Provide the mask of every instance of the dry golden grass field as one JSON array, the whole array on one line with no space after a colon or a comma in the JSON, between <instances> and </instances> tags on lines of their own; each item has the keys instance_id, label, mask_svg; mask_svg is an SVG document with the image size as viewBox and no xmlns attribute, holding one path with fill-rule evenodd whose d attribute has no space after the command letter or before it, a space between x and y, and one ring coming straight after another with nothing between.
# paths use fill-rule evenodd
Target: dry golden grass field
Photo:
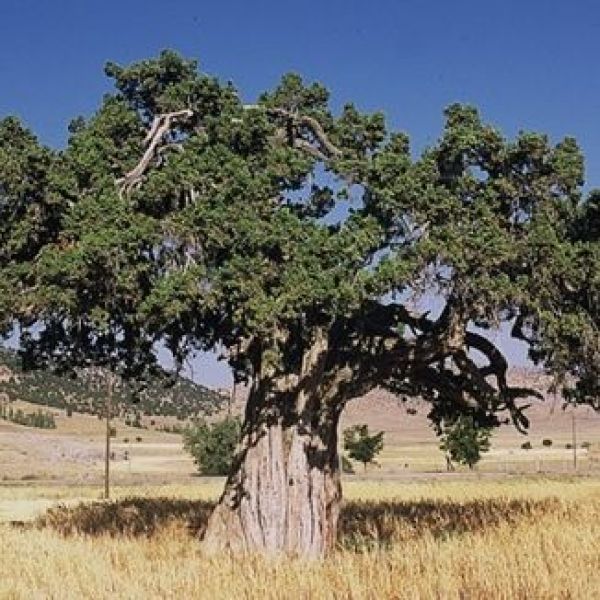
<instances>
[{"instance_id":1,"label":"dry golden grass field","mask_svg":"<svg viewBox=\"0 0 600 600\"><path fill-rule=\"evenodd\" d=\"M152 429L132 429L117 420L112 469L113 501L101 502L104 423L96 417L56 412L57 430L41 430L0 422L0 599L61 599L248 598L305 599L336 598L477 599L600 598L600 416L588 409L576 410L578 473L573 470L573 451L565 446L571 442L572 417L551 398L529 410L532 427L527 438L506 426L492 436L492 448L474 472L445 473L445 460L421 406L415 416L390 395L376 392L349 405L341 426L367 422L373 431L385 430L385 448L376 467L344 478L345 499L337 552L322 564L289 559L273 561L202 556L197 538L222 487L223 480L198 477L192 460L182 449L180 436ZM520 449L527 439L533 445L531 450ZM551 447L542 446L542 439L552 439ZM38 408L19 403L26 411Z\"/></svg>"},{"instance_id":2,"label":"dry golden grass field","mask_svg":"<svg viewBox=\"0 0 600 600\"><path fill-rule=\"evenodd\" d=\"M600 591L600 479L591 478L519 478L501 480L464 480L424 482L352 481L345 484L346 495L338 551L322 564L289 559L272 562L257 558L233 559L226 556L203 557L196 540L219 484L204 484L115 489L117 500L110 502L89 502L98 491L94 488L40 488L35 486L5 487L0 492L0 498L27 499L89 497L82 506L55 508L33 523L18 526L0 525L0 599L52 598L122 598L131 599L178 598L235 599L239 598L308 599L333 598L450 598L523 598L597 598Z\"/></svg>"}]
</instances>

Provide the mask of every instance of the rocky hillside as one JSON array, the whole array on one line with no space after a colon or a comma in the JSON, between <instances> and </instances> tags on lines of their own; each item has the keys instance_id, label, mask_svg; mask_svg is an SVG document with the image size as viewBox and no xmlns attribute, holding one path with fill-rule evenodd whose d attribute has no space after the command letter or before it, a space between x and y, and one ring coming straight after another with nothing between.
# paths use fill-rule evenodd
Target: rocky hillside
<instances>
[{"instance_id":1,"label":"rocky hillside","mask_svg":"<svg viewBox=\"0 0 600 600\"><path fill-rule=\"evenodd\" d=\"M105 410L105 389L103 372L97 369L80 371L75 379L45 371L23 371L15 353L4 349L0 349L0 400L8 401L21 400L40 405L63 409L72 412L103 415ZM183 377L178 377L171 386L158 379L140 391L136 391L132 385L125 382L120 383L115 391L114 401L115 413L124 418L132 425L139 423L142 416L162 416L175 417L181 421L200 416L208 416L220 410L226 402L226 398L216 392Z\"/></svg>"}]
</instances>

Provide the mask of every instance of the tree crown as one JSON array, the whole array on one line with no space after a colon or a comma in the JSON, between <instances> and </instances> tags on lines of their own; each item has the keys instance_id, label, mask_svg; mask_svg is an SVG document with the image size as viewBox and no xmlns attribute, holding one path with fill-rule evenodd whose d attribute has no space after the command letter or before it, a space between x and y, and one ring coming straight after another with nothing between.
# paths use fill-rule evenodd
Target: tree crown
<instances>
[{"instance_id":1,"label":"tree crown","mask_svg":"<svg viewBox=\"0 0 600 600\"><path fill-rule=\"evenodd\" d=\"M340 402L380 385L402 394L420 394L432 403L431 417L437 422L462 412L490 425L498 422L497 412L507 410L519 428L528 425L517 401L535 392L508 386L506 360L480 329L509 324L512 336L529 344L531 357L571 384L573 399L592 403L598 386L600 260L597 192L583 198L583 158L575 140L567 138L553 145L545 135L524 132L509 141L469 106L453 105L446 110L446 125L437 143L413 159L407 135L389 130L381 113L365 114L349 103L337 115L330 110L328 90L290 73L254 104L244 104L234 86L200 73L196 63L167 50L160 57L124 67L109 62L105 71L117 88L90 118L72 121L67 149L59 152L45 148L13 117L0 121L0 285L18 294L0 294L0 322L19 321L29 355L70 363L102 363L136 375L156 362L156 344L165 344L180 363L193 350L222 348L239 380L263 376L279 383L299 370L316 339L326 338L325 373L333 373ZM410 299L427 293L443 307L434 314L416 314L407 308Z\"/></svg>"}]
</instances>

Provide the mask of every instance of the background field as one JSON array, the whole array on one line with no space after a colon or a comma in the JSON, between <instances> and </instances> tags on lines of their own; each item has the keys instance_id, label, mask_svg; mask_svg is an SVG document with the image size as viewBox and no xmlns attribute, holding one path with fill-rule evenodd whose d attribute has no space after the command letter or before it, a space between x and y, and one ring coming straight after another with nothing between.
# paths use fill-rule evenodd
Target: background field
<instances>
[{"instance_id":1,"label":"background field","mask_svg":"<svg viewBox=\"0 0 600 600\"><path fill-rule=\"evenodd\" d=\"M165 418L144 419L148 429L128 427L122 419L115 419L112 501L102 501L104 423L97 417L51 409L56 416L56 430L31 429L0 420L0 599L46 598L232 598L408 598L595 598L600 587L600 416L588 409L576 409L578 469L574 471L572 450L564 447L572 441L572 416L552 397L530 409L531 429L527 437L506 426L494 434L492 448L474 472L462 468L447 474L444 457L426 418L426 407L414 402L415 414L391 395L378 391L349 405L340 427L367 422L373 431L385 430L385 447L377 466L344 477L344 504L337 552L325 563L308 563L292 559L273 561L202 556L197 539L222 488L223 479L199 477L191 458L183 451L179 435L156 430L169 420ZM39 407L18 401L13 405L31 412ZM521 450L522 442L529 440L534 449ZM552 439L552 447L543 447L542 439ZM590 449L580 448L582 442L590 442ZM233 409L242 411L242 400Z\"/></svg>"},{"instance_id":2,"label":"background field","mask_svg":"<svg viewBox=\"0 0 600 600\"><path fill-rule=\"evenodd\" d=\"M63 410L51 408L56 417L57 428L53 430L32 429L0 420L0 482L33 481L43 483L100 485L102 481L105 426L102 420L94 416L75 413L68 418ZM390 394L375 390L366 397L352 401L344 412L341 429L355 423L368 423L372 431L385 430L385 449L378 459L379 467L370 467L369 478L393 479L447 477L445 459L438 447L439 442L426 418L427 407L415 402L404 404ZM563 410L559 399L548 395L545 402L537 402L527 411L531 421L530 433L525 437L507 424L494 433L491 451L485 455L477 469L480 474L573 473L573 451L565 446L572 443L572 409ZM142 484L190 483L197 479L196 469L190 456L183 451L180 435L158 431L166 424L177 422L170 418L152 416L141 419L147 430L127 426L123 418L114 420L116 435L112 443L115 458L111 463L114 482L121 485ZM600 415L588 407L580 407L575 410L576 422L578 473L600 473ZM527 384L535 383L542 391L547 383L542 379L537 382L531 373L517 373L513 377L527 377ZM40 407L24 402L12 402L13 407L30 412ZM243 411L243 399L234 406L234 413ZM526 441L532 442L532 450L522 450L521 445ZM552 440L552 447L543 447L542 439ZM356 477L363 477L362 468L358 465ZM580 447L589 443L592 449Z\"/></svg>"}]
</instances>

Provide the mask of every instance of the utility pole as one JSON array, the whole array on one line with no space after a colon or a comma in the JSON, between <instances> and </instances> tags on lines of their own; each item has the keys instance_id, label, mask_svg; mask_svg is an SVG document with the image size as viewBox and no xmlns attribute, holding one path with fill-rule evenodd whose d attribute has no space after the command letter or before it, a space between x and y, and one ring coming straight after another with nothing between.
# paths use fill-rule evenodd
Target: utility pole
<instances>
[{"instance_id":1,"label":"utility pole","mask_svg":"<svg viewBox=\"0 0 600 600\"><path fill-rule=\"evenodd\" d=\"M105 451L105 463L104 486L104 498L109 500L110 494L110 450L111 428L111 416L113 400L113 388L114 386L113 375L110 371L108 374L106 404L106 428Z\"/></svg>"},{"instance_id":2,"label":"utility pole","mask_svg":"<svg viewBox=\"0 0 600 600\"><path fill-rule=\"evenodd\" d=\"M232 413L232 406L234 405L236 398L236 393L237 383L234 378L233 384L230 395L228 405L228 417L231 417Z\"/></svg>"},{"instance_id":3,"label":"utility pole","mask_svg":"<svg viewBox=\"0 0 600 600\"><path fill-rule=\"evenodd\" d=\"M233 382L228 404L228 418L231 418L232 414L232 408L235 402L236 398L237 386L236 373L235 368L232 371ZM243 342L239 341L237 347L236 357L239 358L241 353L242 343Z\"/></svg>"},{"instance_id":4,"label":"utility pole","mask_svg":"<svg viewBox=\"0 0 600 600\"><path fill-rule=\"evenodd\" d=\"M573 465L574 471L577 471L577 447L576 426L576 422L575 411L573 408L572 417L572 438L573 460Z\"/></svg>"}]
</instances>

